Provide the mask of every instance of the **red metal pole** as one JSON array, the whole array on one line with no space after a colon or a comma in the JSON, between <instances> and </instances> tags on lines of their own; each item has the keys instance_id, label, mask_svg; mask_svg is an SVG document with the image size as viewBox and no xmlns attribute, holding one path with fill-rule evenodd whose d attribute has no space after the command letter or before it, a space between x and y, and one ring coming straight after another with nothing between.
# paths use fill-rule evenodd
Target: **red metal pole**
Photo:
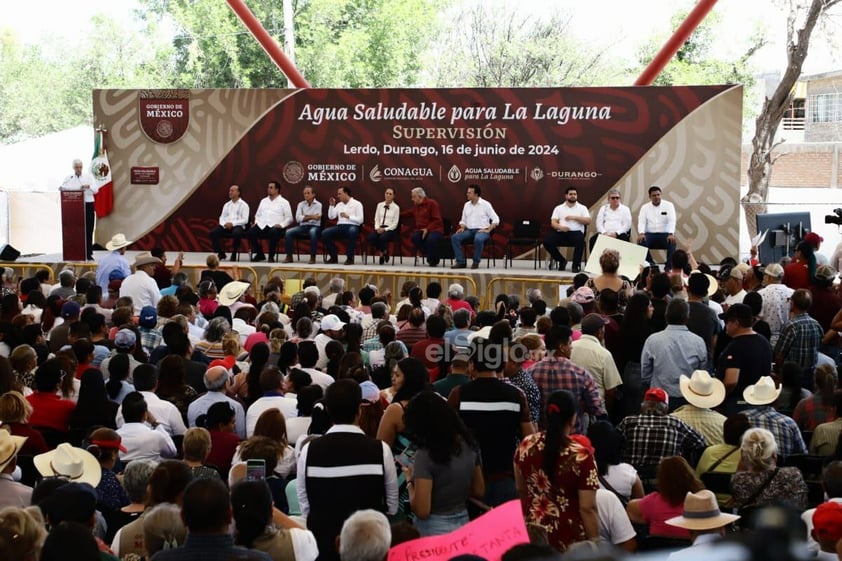
<instances>
[{"instance_id":1,"label":"red metal pole","mask_svg":"<svg viewBox=\"0 0 842 561\"><path fill-rule=\"evenodd\" d=\"M272 60L296 87L303 88L312 87L285 54L274 39L269 34L242 0L227 0L229 6L249 30Z\"/></svg>"},{"instance_id":2,"label":"red metal pole","mask_svg":"<svg viewBox=\"0 0 842 561\"><path fill-rule=\"evenodd\" d=\"M700 0L695 7L660 50L634 83L637 86L646 86L651 84L673 57L696 28L704 19L717 2L717 0Z\"/></svg>"}]
</instances>

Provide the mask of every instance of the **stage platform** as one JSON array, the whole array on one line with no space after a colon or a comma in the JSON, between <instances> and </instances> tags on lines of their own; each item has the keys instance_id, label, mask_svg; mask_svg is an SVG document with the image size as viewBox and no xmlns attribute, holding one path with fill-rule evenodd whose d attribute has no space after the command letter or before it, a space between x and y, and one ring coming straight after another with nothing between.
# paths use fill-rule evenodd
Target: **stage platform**
<instances>
[{"instance_id":1,"label":"stage platform","mask_svg":"<svg viewBox=\"0 0 842 561\"><path fill-rule=\"evenodd\" d=\"M317 264L308 265L306 259L289 264L260 262L252 264L244 253L238 262L222 261L220 267L234 276L252 283L256 294L260 294L261 288L271 276L279 276L293 285L313 275L324 292L331 277L344 277L347 287L356 291L364 284L373 284L383 289L391 290L395 300L403 283L413 279L423 286L432 281L440 282L446 292L448 284L459 283L464 287L466 295L480 296L483 307L491 306L497 293L519 294L524 302L526 290L533 287L541 289L548 304L553 306L558 302L560 290L564 291L572 282L574 274L569 270L560 272L548 270L544 261L539 269L533 269L533 259L515 259L511 267L505 268L503 259L497 259L495 265L483 261L478 269L451 269L449 260L434 268L428 266L419 259L416 267L413 257L393 258L393 264L379 265L370 256L366 265L359 256L355 265L346 266L341 264L345 257L340 256L340 265L326 265L319 256ZM59 254L22 255L15 263L1 263L17 270L17 275L30 276L40 267L47 267L56 275L66 266L71 266L80 274L96 268L96 262L105 252L94 251L95 262L65 262ZM183 268L195 286L205 265L206 253L184 253ZM138 251L126 251L126 256L130 264ZM171 265L176 253L167 251L168 264Z\"/></svg>"}]
</instances>

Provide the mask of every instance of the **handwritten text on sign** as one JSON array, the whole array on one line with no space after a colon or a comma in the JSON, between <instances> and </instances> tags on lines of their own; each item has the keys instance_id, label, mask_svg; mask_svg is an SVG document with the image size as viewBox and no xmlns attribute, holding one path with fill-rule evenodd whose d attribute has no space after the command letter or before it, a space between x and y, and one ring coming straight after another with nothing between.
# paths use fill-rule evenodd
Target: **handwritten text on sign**
<instances>
[{"instance_id":1,"label":"handwritten text on sign","mask_svg":"<svg viewBox=\"0 0 842 561\"><path fill-rule=\"evenodd\" d=\"M457 555L471 554L480 556L490 561L499 561L504 553L514 545L530 542L522 514L520 501L514 500L505 503L459 529L445 535L422 538L403 543L392 548L389 553L388 561L445 561Z\"/></svg>"}]
</instances>

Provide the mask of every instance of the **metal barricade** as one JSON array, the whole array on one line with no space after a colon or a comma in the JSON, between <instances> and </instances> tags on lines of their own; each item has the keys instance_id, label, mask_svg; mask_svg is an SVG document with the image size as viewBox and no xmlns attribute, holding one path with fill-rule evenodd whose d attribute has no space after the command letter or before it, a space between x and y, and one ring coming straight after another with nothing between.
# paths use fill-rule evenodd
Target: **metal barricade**
<instances>
[{"instance_id":1,"label":"metal barricade","mask_svg":"<svg viewBox=\"0 0 842 561\"><path fill-rule=\"evenodd\" d=\"M370 284L377 286L382 293L385 289L390 289L392 296L392 302L396 303L399 299L400 287L406 280L421 281L437 281L441 283L445 292L449 283L462 283L466 291L466 295L476 295L482 298L482 293L478 291L476 281L469 275L430 272L394 271L354 270L335 268L315 268L275 267L269 271L268 277L279 276L285 280L293 279L302 280L311 277L315 278L319 286L326 286L331 278L337 277L345 280L346 286L353 287L357 290L363 286Z\"/></svg>"},{"instance_id":2,"label":"metal barricade","mask_svg":"<svg viewBox=\"0 0 842 561\"><path fill-rule=\"evenodd\" d=\"M526 291L530 288L540 288L549 309L555 306L561 298L560 291L565 279L548 277L525 277L503 276L492 278L486 286L487 299L483 303L483 309L493 309L495 295L500 293L511 294L520 294L522 306L526 301ZM554 299L550 301L550 295L554 295ZM572 278L568 280L572 283Z\"/></svg>"},{"instance_id":3,"label":"metal barricade","mask_svg":"<svg viewBox=\"0 0 842 561\"><path fill-rule=\"evenodd\" d=\"M26 263L0 262L0 267L13 269L16 273L15 276L19 282L22 279L32 277L39 270L45 270L49 271L50 275L48 282L55 282L56 274L54 269L50 265L35 263Z\"/></svg>"}]
</instances>

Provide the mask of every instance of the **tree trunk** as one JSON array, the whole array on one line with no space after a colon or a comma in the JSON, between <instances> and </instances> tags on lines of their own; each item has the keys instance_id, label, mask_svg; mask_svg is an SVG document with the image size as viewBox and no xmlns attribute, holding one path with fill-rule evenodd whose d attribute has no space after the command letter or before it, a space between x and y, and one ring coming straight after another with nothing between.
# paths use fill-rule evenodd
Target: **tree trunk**
<instances>
[{"instance_id":1,"label":"tree trunk","mask_svg":"<svg viewBox=\"0 0 842 561\"><path fill-rule=\"evenodd\" d=\"M752 153L749 160L747 173L749 190L741 200L745 213L750 238L757 234L756 215L767 211L768 193L774 160L771 154L777 145L774 141L776 131L791 100L793 88L801 74L803 63L808 53L810 37L821 15L828 9L842 0L811 0L802 28L796 31L795 26L796 10L792 8L788 17L788 40L787 53L788 65L780 82L771 97L765 99L762 110L756 120L756 130L752 142Z\"/></svg>"}]
</instances>

